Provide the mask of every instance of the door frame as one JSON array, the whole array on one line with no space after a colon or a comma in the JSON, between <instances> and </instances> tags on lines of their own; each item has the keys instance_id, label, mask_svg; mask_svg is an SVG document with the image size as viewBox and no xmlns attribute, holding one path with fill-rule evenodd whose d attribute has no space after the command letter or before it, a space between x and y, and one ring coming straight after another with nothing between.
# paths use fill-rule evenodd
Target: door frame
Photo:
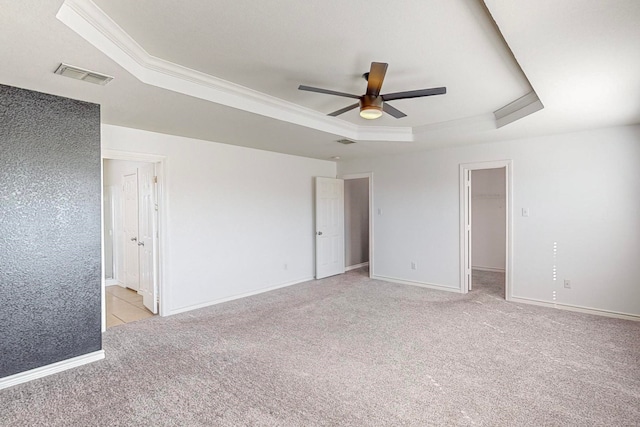
<instances>
[{"instance_id":1,"label":"door frame","mask_svg":"<svg viewBox=\"0 0 640 427\"><path fill-rule=\"evenodd\" d=\"M373 200L373 174L371 171L366 173L357 173L340 175L338 178L345 180L368 178L369 200L368 212L369 218L369 277L374 278L374 231ZM345 248L346 246L346 235L345 237Z\"/></svg>"},{"instance_id":2,"label":"door frame","mask_svg":"<svg viewBox=\"0 0 640 427\"><path fill-rule=\"evenodd\" d=\"M101 170L102 182L104 181L103 170L104 160L121 160L139 162L156 163L157 189L158 219L158 294L160 299L159 310L159 316L166 316L169 312L168 302L166 296L170 295L169 283L166 280L166 268L168 264L168 254L166 242L166 238L168 229L167 221L168 215L167 209L168 203L168 196L166 191L167 185L167 179L165 174L167 157L165 156L115 150L103 149L101 152ZM102 275L101 279L102 287L101 291L102 305L102 332L106 331L106 309L104 267L104 225L102 231L101 252L102 250ZM101 195L101 206L104 202L103 197L104 192L102 188Z\"/></svg>"},{"instance_id":3,"label":"door frame","mask_svg":"<svg viewBox=\"0 0 640 427\"><path fill-rule=\"evenodd\" d=\"M467 194L468 185L470 185L471 171L488 169L505 168L505 218L505 299L508 301L512 300L513 294L512 284L513 274L513 234L512 230L513 216L513 186L512 181L513 167L512 160L496 160L483 162L465 163L459 165L460 181L460 187L459 191L460 197L460 293L469 293L471 273L467 271L466 261L469 260L469 270L471 266L470 256L471 252L471 238L467 236L467 219L471 217L470 190Z\"/></svg>"}]
</instances>

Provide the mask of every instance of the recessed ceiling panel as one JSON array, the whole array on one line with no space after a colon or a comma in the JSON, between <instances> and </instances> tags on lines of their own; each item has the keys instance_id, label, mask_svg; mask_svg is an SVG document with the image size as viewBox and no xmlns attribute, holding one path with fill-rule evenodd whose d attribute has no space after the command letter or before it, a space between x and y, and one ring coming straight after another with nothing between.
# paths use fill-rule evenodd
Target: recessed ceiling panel
<instances>
[{"instance_id":1,"label":"recessed ceiling panel","mask_svg":"<svg viewBox=\"0 0 640 427\"><path fill-rule=\"evenodd\" d=\"M194 0L178 2L143 0L98 0L94 2L151 55L326 114L351 104L348 99L296 90L302 84L361 95L365 92L366 82L362 77L373 61L390 63L381 93L446 86L448 93L442 96L393 101L389 103L406 113L407 117L397 119L385 114L380 120L368 121L361 118L356 110L336 118L364 126L416 126L450 121L492 112L529 92L531 87L480 2L475 0L451 0L444 2L394 2L375 0L306 2L287 0L265 2L256 0L228 1Z\"/></svg>"}]
</instances>

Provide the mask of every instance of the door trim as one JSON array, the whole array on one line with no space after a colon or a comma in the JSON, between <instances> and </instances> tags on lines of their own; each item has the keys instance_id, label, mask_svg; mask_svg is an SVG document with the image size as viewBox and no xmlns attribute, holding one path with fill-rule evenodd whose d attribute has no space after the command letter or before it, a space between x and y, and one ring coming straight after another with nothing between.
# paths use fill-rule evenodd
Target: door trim
<instances>
[{"instance_id":1,"label":"door trim","mask_svg":"<svg viewBox=\"0 0 640 427\"><path fill-rule=\"evenodd\" d=\"M470 239L465 239L466 231L466 219L471 215L469 202L466 196L466 177L474 170L505 168L505 198L506 202L505 211L506 215L505 256L505 299L510 302L513 298L513 234L512 230L513 216L513 186L512 182L513 168L512 160L499 160L495 161L491 161L459 164L460 188L459 187L460 200L460 293L468 293L470 286L467 279L465 261L469 258L471 247Z\"/></svg>"},{"instance_id":2,"label":"door trim","mask_svg":"<svg viewBox=\"0 0 640 427\"><path fill-rule=\"evenodd\" d=\"M346 174L338 176L339 179L348 180L355 179L368 178L369 198L369 204L368 208L369 212L369 259L368 263L369 267L369 277L374 278L374 231L373 200L373 174L371 171L366 173L362 173Z\"/></svg>"},{"instance_id":3,"label":"door trim","mask_svg":"<svg viewBox=\"0 0 640 427\"><path fill-rule=\"evenodd\" d=\"M170 295L170 285L166 279L167 275L166 269L169 261L167 241L168 227L167 221L168 215L168 206L169 198L166 190L168 181L165 173L166 169L167 156L103 149L101 152L101 171L102 179L104 179L102 168L105 160L122 160L140 162L156 163L157 188L158 218L158 292L160 297L159 312L159 316L165 316L169 315L169 302L166 296ZM104 230L102 230L101 245L103 266L102 267L102 332L106 331L106 311L104 267ZM101 191L101 204L103 201L103 191Z\"/></svg>"}]
</instances>

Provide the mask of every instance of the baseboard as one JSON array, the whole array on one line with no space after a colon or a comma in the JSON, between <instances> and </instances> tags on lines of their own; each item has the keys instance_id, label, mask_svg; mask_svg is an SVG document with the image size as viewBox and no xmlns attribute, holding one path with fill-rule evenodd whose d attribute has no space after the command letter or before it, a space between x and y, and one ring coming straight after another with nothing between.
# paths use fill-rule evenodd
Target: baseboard
<instances>
[{"instance_id":1,"label":"baseboard","mask_svg":"<svg viewBox=\"0 0 640 427\"><path fill-rule=\"evenodd\" d=\"M112 282L114 283L105 282L105 287L116 286L123 288L126 288L126 286L122 283L116 280L116 281Z\"/></svg>"},{"instance_id":2,"label":"baseboard","mask_svg":"<svg viewBox=\"0 0 640 427\"><path fill-rule=\"evenodd\" d=\"M170 310L168 315L173 315L182 313L226 302L259 294L271 291L305 282L313 280L315 279L312 277L302 279L258 290L240 294L203 303Z\"/></svg>"},{"instance_id":3,"label":"baseboard","mask_svg":"<svg viewBox=\"0 0 640 427\"><path fill-rule=\"evenodd\" d=\"M370 278L374 279L394 283L403 284L413 286L450 292L460 293L460 288L452 288L447 286L441 285L422 282L411 281L407 280L375 275Z\"/></svg>"},{"instance_id":4,"label":"baseboard","mask_svg":"<svg viewBox=\"0 0 640 427\"><path fill-rule=\"evenodd\" d=\"M640 321L640 315L618 312L613 311L580 306L562 303L557 303L528 298L511 296L508 301L513 302L546 307L595 315L635 321Z\"/></svg>"},{"instance_id":5,"label":"baseboard","mask_svg":"<svg viewBox=\"0 0 640 427\"><path fill-rule=\"evenodd\" d=\"M109 278L111 279L105 279L105 286L108 286L119 285L119 283L117 279Z\"/></svg>"},{"instance_id":6,"label":"baseboard","mask_svg":"<svg viewBox=\"0 0 640 427\"><path fill-rule=\"evenodd\" d=\"M90 363L104 359L105 355L104 350L100 350L95 352L90 353L62 361L5 377L0 379L0 390L41 378Z\"/></svg>"},{"instance_id":7,"label":"baseboard","mask_svg":"<svg viewBox=\"0 0 640 427\"><path fill-rule=\"evenodd\" d=\"M358 264L349 266L345 268L345 271L349 271L364 267L369 265L369 262L366 262Z\"/></svg>"},{"instance_id":8,"label":"baseboard","mask_svg":"<svg viewBox=\"0 0 640 427\"><path fill-rule=\"evenodd\" d=\"M472 266L472 270L476 270L492 272L496 272L505 273L505 269L503 267L502 269L498 268L488 267Z\"/></svg>"}]
</instances>

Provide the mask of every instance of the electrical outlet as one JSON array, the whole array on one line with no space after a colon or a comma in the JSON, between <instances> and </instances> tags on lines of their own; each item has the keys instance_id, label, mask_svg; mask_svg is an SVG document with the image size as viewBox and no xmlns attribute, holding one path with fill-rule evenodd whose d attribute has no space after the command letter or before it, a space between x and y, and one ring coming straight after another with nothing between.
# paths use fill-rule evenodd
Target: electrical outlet
<instances>
[{"instance_id":1,"label":"electrical outlet","mask_svg":"<svg viewBox=\"0 0 640 427\"><path fill-rule=\"evenodd\" d=\"M417 265L415 261L412 261L411 264L411 269L413 270L417 270Z\"/></svg>"},{"instance_id":2,"label":"electrical outlet","mask_svg":"<svg viewBox=\"0 0 640 427\"><path fill-rule=\"evenodd\" d=\"M570 280L565 279L564 282L564 288L569 289L571 289L571 284Z\"/></svg>"}]
</instances>

